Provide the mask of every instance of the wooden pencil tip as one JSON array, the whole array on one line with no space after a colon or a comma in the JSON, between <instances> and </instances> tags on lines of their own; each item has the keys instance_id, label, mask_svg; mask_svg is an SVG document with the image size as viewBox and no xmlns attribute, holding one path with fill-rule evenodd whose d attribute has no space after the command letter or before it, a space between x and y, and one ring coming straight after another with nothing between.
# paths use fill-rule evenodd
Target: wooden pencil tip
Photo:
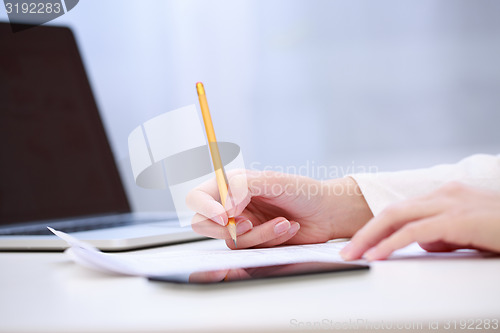
<instances>
[{"instance_id":1,"label":"wooden pencil tip","mask_svg":"<svg viewBox=\"0 0 500 333\"><path fill-rule=\"evenodd\" d=\"M229 218L228 225L227 223L227 228L229 232L229 234L235 245L236 248L237 246L237 241L236 243L237 237L236 227L235 223L234 218Z\"/></svg>"}]
</instances>

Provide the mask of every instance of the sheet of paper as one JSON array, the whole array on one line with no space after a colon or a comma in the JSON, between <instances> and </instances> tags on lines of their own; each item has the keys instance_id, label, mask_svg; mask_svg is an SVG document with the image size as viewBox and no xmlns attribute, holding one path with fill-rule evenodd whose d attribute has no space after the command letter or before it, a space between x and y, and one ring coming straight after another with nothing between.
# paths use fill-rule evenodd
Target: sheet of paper
<instances>
[{"instance_id":1,"label":"sheet of paper","mask_svg":"<svg viewBox=\"0 0 500 333\"><path fill-rule=\"evenodd\" d=\"M335 242L320 244L303 245L258 249L250 249L233 251L226 248L222 249L177 251L170 251L148 254L138 254L120 253L108 254L102 252L90 245L60 231L48 228L55 234L66 241L71 247L66 251L76 263L87 267L109 272L128 275L136 275L143 276L160 275L181 274L199 271L224 269L231 268L258 266L293 263L308 261L323 261L336 262L343 261L338 253L346 242Z\"/></svg>"},{"instance_id":2,"label":"sheet of paper","mask_svg":"<svg viewBox=\"0 0 500 333\"><path fill-rule=\"evenodd\" d=\"M184 275L188 277L190 273L204 271L246 267L296 263L310 261L344 262L338 252L346 245L348 241L338 241L319 244L300 245L258 249L230 250L226 248L214 249L175 251L168 251L156 253L118 253L110 254L104 253L90 245L62 232L48 228L55 234L66 241L71 247L66 251L76 263L86 267L117 274L141 276L174 275ZM432 257L441 256L478 256L478 252L466 252L446 254L429 254L416 245L397 251L392 258L428 256ZM362 260L358 260L359 263L367 263Z\"/></svg>"}]
</instances>

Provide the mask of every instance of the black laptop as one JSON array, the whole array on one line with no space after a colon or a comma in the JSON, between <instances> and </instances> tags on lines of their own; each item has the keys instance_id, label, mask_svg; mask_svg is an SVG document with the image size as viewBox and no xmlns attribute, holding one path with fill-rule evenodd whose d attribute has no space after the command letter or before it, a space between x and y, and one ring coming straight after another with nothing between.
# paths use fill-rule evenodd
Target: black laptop
<instances>
[{"instance_id":1,"label":"black laptop","mask_svg":"<svg viewBox=\"0 0 500 333\"><path fill-rule=\"evenodd\" d=\"M188 241L203 238L188 228L181 228L174 212L162 214L132 213L92 92L73 33L68 27L38 26L13 34L10 23L0 23L0 246L0 250L59 250L67 247L65 242L52 235L46 226L71 233L103 250L121 250Z\"/></svg>"}]
</instances>

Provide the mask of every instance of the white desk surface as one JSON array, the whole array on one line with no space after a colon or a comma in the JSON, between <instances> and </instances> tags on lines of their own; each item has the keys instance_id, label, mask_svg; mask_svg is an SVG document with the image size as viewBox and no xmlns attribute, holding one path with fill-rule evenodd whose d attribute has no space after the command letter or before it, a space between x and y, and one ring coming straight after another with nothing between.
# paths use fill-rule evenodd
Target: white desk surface
<instances>
[{"instance_id":1,"label":"white desk surface","mask_svg":"<svg viewBox=\"0 0 500 333\"><path fill-rule=\"evenodd\" d=\"M107 275L77 266L63 253L5 253L0 253L0 332L176 332L293 331L316 322L322 323L323 327L334 328L348 321L368 320L372 325L397 321L411 323L440 321L440 325L449 320L488 318L500 318L500 258L448 259L410 259L376 262L368 272L341 273L318 276L255 281L211 286L183 286L149 282L144 278ZM207 246L216 239L201 242L177 245L166 248L145 250L154 251Z\"/></svg>"}]
</instances>

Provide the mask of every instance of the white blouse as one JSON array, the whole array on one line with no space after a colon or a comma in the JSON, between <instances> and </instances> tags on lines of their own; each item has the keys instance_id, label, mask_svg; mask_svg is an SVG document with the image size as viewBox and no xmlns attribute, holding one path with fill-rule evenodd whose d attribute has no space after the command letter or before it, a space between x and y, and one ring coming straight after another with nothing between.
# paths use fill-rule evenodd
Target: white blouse
<instances>
[{"instance_id":1,"label":"white blouse","mask_svg":"<svg viewBox=\"0 0 500 333\"><path fill-rule=\"evenodd\" d=\"M395 202L409 198L426 194L440 187L444 184L451 181L458 181L462 183L482 188L500 191L500 155L495 156L493 155L477 154L464 159L456 164L443 164L428 168L395 172L386 172L367 174L356 174L350 175L358 184L373 214L377 215L386 207Z\"/></svg>"}]
</instances>

